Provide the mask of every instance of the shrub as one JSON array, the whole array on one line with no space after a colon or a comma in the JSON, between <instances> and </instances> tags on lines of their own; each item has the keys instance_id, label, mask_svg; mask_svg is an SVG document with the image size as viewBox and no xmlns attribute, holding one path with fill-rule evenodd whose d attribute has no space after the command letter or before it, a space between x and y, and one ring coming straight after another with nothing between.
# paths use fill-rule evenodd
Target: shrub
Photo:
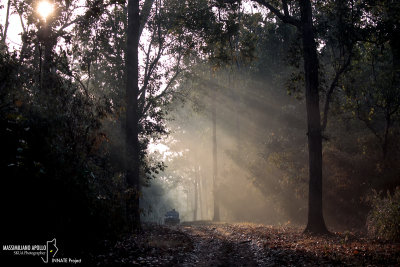
<instances>
[{"instance_id":1,"label":"shrub","mask_svg":"<svg viewBox=\"0 0 400 267\"><path fill-rule=\"evenodd\" d=\"M388 191L386 197L382 197L382 192L378 193L374 190L369 199L371 203L372 208L368 215L367 220L367 226L368 232L372 237L383 239L396 241L400 241L400 187L397 187L392 195Z\"/></svg>"}]
</instances>

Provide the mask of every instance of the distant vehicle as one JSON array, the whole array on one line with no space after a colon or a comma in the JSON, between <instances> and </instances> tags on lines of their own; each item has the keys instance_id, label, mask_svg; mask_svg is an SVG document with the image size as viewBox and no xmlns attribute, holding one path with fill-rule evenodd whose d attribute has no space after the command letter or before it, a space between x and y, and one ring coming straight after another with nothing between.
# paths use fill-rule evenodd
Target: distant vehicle
<instances>
[{"instance_id":1,"label":"distant vehicle","mask_svg":"<svg viewBox=\"0 0 400 267\"><path fill-rule=\"evenodd\" d=\"M179 214L175 209L171 209L173 210L167 212L165 215L164 223L168 225L176 225L180 223Z\"/></svg>"}]
</instances>

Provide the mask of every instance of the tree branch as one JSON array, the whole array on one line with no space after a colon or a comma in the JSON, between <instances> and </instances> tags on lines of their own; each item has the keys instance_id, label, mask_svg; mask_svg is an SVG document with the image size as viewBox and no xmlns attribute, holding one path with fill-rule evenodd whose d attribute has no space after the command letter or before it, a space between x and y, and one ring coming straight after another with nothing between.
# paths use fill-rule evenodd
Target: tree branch
<instances>
[{"instance_id":1,"label":"tree branch","mask_svg":"<svg viewBox=\"0 0 400 267\"><path fill-rule=\"evenodd\" d=\"M287 2L288 1L282 0L283 5L284 13L283 13L279 10L270 4L270 2L265 0L252 0L264 6L267 8L279 18L282 22L290 24L295 26L299 29L301 25L300 20L296 19L293 17L289 15L289 14Z\"/></svg>"},{"instance_id":2,"label":"tree branch","mask_svg":"<svg viewBox=\"0 0 400 267\"><path fill-rule=\"evenodd\" d=\"M350 64L352 55L351 51L346 61L336 73L334 78L327 93L325 103L323 117L323 121L321 127L321 131L325 131L327 124L328 114L330 106L331 99L334 91L338 83L340 77L346 70Z\"/></svg>"},{"instance_id":3,"label":"tree branch","mask_svg":"<svg viewBox=\"0 0 400 267\"><path fill-rule=\"evenodd\" d=\"M157 55L153 61L152 61L149 66L149 57L153 39L155 35L155 32L152 36L151 41L149 44L148 52L146 56L146 60L145 73L143 85L141 89L139 91L140 99L143 101L142 108L145 106L144 101L147 87L154 70L162 55L165 47L164 46L164 42L161 36L161 26L159 22L157 26L158 46L158 50ZM156 6L156 12L160 12L157 8L162 8L157 5Z\"/></svg>"},{"instance_id":4,"label":"tree branch","mask_svg":"<svg viewBox=\"0 0 400 267\"><path fill-rule=\"evenodd\" d=\"M150 15L150 13L154 0L145 0L144 5L143 3L142 9L140 13L140 22L139 35L139 39L141 35L145 26Z\"/></svg>"},{"instance_id":5,"label":"tree branch","mask_svg":"<svg viewBox=\"0 0 400 267\"><path fill-rule=\"evenodd\" d=\"M83 21L87 19L87 15L89 11L93 10L93 7L88 7L88 10L83 15L79 16L75 19L71 21L66 23L59 28L55 33L55 36L60 36L64 33L63 30L70 26L81 21ZM100 7L97 5L93 5L98 9L106 10L107 7L113 4L112 1L111 2L105 3L103 3ZM100 2L102 1L98 1L96 2Z\"/></svg>"},{"instance_id":6,"label":"tree branch","mask_svg":"<svg viewBox=\"0 0 400 267\"><path fill-rule=\"evenodd\" d=\"M27 28L26 30L25 25L23 21L22 14L22 13L18 11L18 13L20 20L21 26L24 34L25 33L27 32Z\"/></svg>"},{"instance_id":7,"label":"tree branch","mask_svg":"<svg viewBox=\"0 0 400 267\"><path fill-rule=\"evenodd\" d=\"M144 73L145 81L144 79L144 84L139 93L140 95L145 89L147 84L146 83L146 77L148 77L148 74L150 66L150 56L152 44L154 40L154 34L153 34L149 43L148 46L147 52L144 52L146 55L145 69Z\"/></svg>"},{"instance_id":8,"label":"tree branch","mask_svg":"<svg viewBox=\"0 0 400 267\"><path fill-rule=\"evenodd\" d=\"M383 143L383 139L382 138L378 133L372 126L368 121L368 119L363 118L361 115L360 109L361 109L360 105L357 100L356 102L357 108L357 115L358 119L365 123L366 127L376 136L381 144Z\"/></svg>"},{"instance_id":9,"label":"tree branch","mask_svg":"<svg viewBox=\"0 0 400 267\"><path fill-rule=\"evenodd\" d=\"M0 40L4 43L6 42L7 34L9 23L9 14L10 10L11 0L8 0L7 7L6 18L4 32L2 34L2 40Z\"/></svg>"},{"instance_id":10,"label":"tree branch","mask_svg":"<svg viewBox=\"0 0 400 267\"><path fill-rule=\"evenodd\" d=\"M156 100L164 96L171 91L170 90L170 89L172 85L182 71L182 70L180 67L180 65L182 57L182 52L180 52L180 53L177 60L176 71L172 77L171 77L166 86L164 90L158 95L153 98L153 100ZM146 106L145 105L142 111L142 117L150 109L152 101L149 101Z\"/></svg>"},{"instance_id":11,"label":"tree branch","mask_svg":"<svg viewBox=\"0 0 400 267\"><path fill-rule=\"evenodd\" d=\"M71 77L75 78L82 87L84 91L87 98L89 98L88 90L84 83L81 81L77 75L74 75Z\"/></svg>"},{"instance_id":12,"label":"tree branch","mask_svg":"<svg viewBox=\"0 0 400 267\"><path fill-rule=\"evenodd\" d=\"M139 94L145 94L146 89L148 85L148 83L151 77L156 66L160 59L163 51L164 51L164 47L163 49L162 44L161 42L160 45L156 58L149 64L147 75L145 75L143 85L139 92ZM147 65L146 68L147 70Z\"/></svg>"},{"instance_id":13,"label":"tree branch","mask_svg":"<svg viewBox=\"0 0 400 267\"><path fill-rule=\"evenodd\" d=\"M287 17L291 16L289 14L287 1L286 0L282 0L282 2L284 13L285 16Z\"/></svg>"}]
</instances>

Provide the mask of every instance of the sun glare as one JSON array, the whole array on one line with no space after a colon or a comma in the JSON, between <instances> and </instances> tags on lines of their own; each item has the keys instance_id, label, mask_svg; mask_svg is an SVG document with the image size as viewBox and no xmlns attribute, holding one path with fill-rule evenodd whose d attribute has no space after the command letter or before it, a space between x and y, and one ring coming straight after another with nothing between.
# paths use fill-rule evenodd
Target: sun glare
<instances>
[{"instance_id":1,"label":"sun glare","mask_svg":"<svg viewBox=\"0 0 400 267\"><path fill-rule=\"evenodd\" d=\"M42 18L45 19L52 13L54 8L52 4L46 1L42 1L38 4L37 11Z\"/></svg>"}]
</instances>

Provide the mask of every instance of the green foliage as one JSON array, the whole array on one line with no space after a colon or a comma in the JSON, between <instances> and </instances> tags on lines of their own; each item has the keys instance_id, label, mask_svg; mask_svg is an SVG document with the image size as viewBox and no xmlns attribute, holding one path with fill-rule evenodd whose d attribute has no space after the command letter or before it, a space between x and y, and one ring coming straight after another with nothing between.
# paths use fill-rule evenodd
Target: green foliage
<instances>
[{"instance_id":1,"label":"green foliage","mask_svg":"<svg viewBox=\"0 0 400 267\"><path fill-rule=\"evenodd\" d=\"M376 191L373 191L369 198L371 206L371 210L368 215L367 222L368 233L373 237L383 239L396 241L400 241L400 187L397 187L392 195L388 190L386 197L382 195L382 192L377 193Z\"/></svg>"}]
</instances>

